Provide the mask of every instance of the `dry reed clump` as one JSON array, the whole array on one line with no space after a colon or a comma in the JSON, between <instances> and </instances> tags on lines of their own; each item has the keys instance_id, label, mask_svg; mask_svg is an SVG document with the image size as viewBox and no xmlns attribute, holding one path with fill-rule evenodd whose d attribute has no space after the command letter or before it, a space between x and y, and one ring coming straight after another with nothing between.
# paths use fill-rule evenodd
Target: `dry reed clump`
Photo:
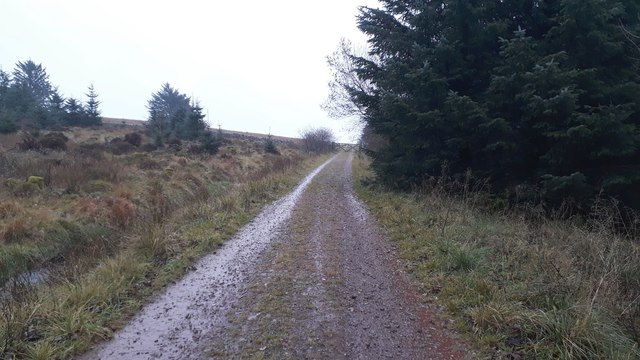
<instances>
[{"instance_id":1,"label":"dry reed clump","mask_svg":"<svg viewBox=\"0 0 640 360\"><path fill-rule=\"evenodd\" d=\"M159 180L151 180L147 188L145 199L148 203L148 212L153 222L160 223L165 219L166 219L173 209L173 205L165 192L165 187Z\"/></svg>"},{"instance_id":2,"label":"dry reed clump","mask_svg":"<svg viewBox=\"0 0 640 360\"><path fill-rule=\"evenodd\" d=\"M0 220L2 219L6 219L12 217L17 216L23 213L23 208L18 202L12 201L6 201L1 203L0 204Z\"/></svg>"},{"instance_id":3,"label":"dry reed clump","mask_svg":"<svg viewBox=\"0 0 640 360\"><path fill-rule=\"evenodd\" d=\"M98 161L81 157L76 155L62 160L53 164L50 168L50 186L74 191L78 191L83 184L93 181L102 181L112 183L118 183L123 172L123 165L115 159L104 157Z\"/></svg>"},{"instance_id":4,"label":"dry reed clump","mask_svg":"<svg viewBox=\"0 0 640 360\"><path fill-rule=\"evenodd\" d=\"M595 208L589 224L541 217L534 207L533 213L485 210L486 197L481 193L460 191L465 185L459 183L455 195L447 192L442 185L407 194L396 194L374 186L366 187L358 184L358 190L398 245L412 272L418 277L426 292L437 298L455 316L460 327L473 334L472 338L490 357L503 358L629 359L640 357L640 246L637 239L610 226L619 212L611 208ZM362 162L356 162L355 172L361 180L370 175Z\"/></svg>"},{"instance_id":5,"label":"dry reed clump","mask_svg":"<svg viewBox=\"0 0 640 360\"><path fill-rule=\"evenodd\" d=\"M98 180L114 183L120 179L124 165L114 159L102 156L96 159L84 156L78 153L41 154L33 152L11 152L3 155L4 179L11 178L26 179L31 176L43 177L45 186L73 191L78 191L82 184Z\"/></svg>"},{"instance_id":6,"label":"dry reed clump","mask_svg":"<svg viewBox=\"0 0 640 360\"><path fill-rule=\"evenodd\" d=\"M6 244L10 244L19 242L29 237L32 231L31 227L28 223L26 219L22 218L16 218L4 224L4 225L0 231L0 239L2 239L2 242Z\"/></svg>"},{"instance_id":7,"label":"dry reed clump","mask_svg":"<svg viewBox=\"0 0 640 360\"><path fill-rule=\"evenodd\" d=\"M106 211L98 199L91 197L81 197L73 202L72 207L76 215L80 219L85 220L91 222L98 222L106 217Z\"/></svg>"},{"instance_id":8,"label":"dry reed clump","mask_svg":"<svg viewBox=\"0 0 640 360\"><path fill-rule=\"evenodd\" d=\"M113 224L123 229L125 229L130 226L133 222L135 218L136 214L136 208L134 204L130 201L126 199L122 198L115 197L111 197L106 200L106 204L110 211L110 218Z\"/></svg>"},{"instance_id":9,"label":"dry reed clump","mask_svg":"<svg viewBox=\"0 0 640 360\"><path fill-rule=\"evenodd\" d=\"M119 185L115 190L114 195L119 198L125 199L130 201L134 199L134 194L133 190L129 187L124 185Z\"/></svg>"}]
</instances>

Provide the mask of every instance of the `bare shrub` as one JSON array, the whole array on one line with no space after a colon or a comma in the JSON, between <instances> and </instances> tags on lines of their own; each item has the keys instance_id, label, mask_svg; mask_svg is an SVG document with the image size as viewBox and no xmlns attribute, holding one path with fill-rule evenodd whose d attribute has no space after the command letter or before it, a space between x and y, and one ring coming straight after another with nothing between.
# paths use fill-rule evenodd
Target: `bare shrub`
<instances>
[{"instance_id":1,"label":"bare shrub","mask_svg":"<svg viewBox=\"0 0 640 360\"><path fill-rule=\"evenodd\" d=\"M198 155L202 154L206 152L205 148L202 145L198 144L190 144L187 149L187 153L194 155Z\"/></svg>"},{"instance_id":2,"label":"bare shrub","mask_svg":"<svg viewBox=\"0 0 640 360\"><path fill-rule=\"evenodd\" d=\"M121 155L130 153L136 151L136 147L130 143L119 138L111 140L106 150L115 155Z\"/></svg>"},{"instance_id":3,"label":"bare shrub","mask_svg":"<svg viewBox=\"0 0 640 360\"><path fill-rule=\"evenodd\" d=\"M300 134L303 143L304 149L307 152L324 153L332 151L335 149L335 137L333 133L330 129L326 128L312 128L310 129L302 130Z\"/></svg>"},{"instance_id":4,"label":"bare shrub","mask_svg":"<svg viewBox=\"0 0 640 360\"><path fill-rule=\"evenodd\" d=\"M44 149L57 150L62 151L67 149L67 143L69 140L63 133L57 132L52 132L45 135L38 141L40 148Z\"/></svg>"},{"instance_id":5,"label":"bare shrub","mask_svg":"<svg viewBox=\"0 0 640 360\"><path fill-rule=\"evenodd\" d=\"M157 145L149 143L150 144L145 144L141 146L140 146L139 150L146 152L152 152L158 149Z\"/></svg>"},{"instance_id":6,"label":"bare shrub","mask_svg":"<svg viewBox=\"0 0 640 360\"><path fill-rule=\"evenodd\" d=\"M102 159L106 150L106 146L104 144L94 143L89 144L81 144L77 149L77 153L87 158L91 158L97 160Z\"/></svg>"},{"instance_id":7,"label":"bare shrub","mask_svg":"<svg viewBox=\"0 0 640 360\"><path fill-rule=\"evenodd\" d=\"M136 132L132 132L125 135L124 140L130 144L136 147L140 146L142 142L142 136L141 134Z\"/></svg>"},{"instance_id":8,"label":"bare shrub","mask_svg":"<svg viewBox=\"0 0 640 360\"><path fill-rule=\"evenodd\" d=\"M37 151L41 149L40 144L37 138L33 135L29 133L24 133L22 137L21 141L17 146L20 150L27 151L32 150Z\"/></svg>"}]
</instances>

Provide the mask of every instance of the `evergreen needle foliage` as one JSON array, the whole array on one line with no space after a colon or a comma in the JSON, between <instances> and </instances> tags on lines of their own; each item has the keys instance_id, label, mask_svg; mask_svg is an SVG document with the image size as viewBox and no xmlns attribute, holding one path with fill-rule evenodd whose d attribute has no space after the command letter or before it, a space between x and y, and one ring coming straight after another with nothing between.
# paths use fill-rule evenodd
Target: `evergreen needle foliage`
<instances>
[{"instance_id":1,"label":"evergreen needle foliage","mask_svg":"<svg viewBox=\"0 0 640 360\"><path fill-rule=\"evenodd\" d=\"M88 89L86 105L76 98L64 98L55 86L50 83L45 67L30 60L22 62L18 62L12 74L0 70L0 133L9 133L17 131L20 127L40 129L55 128L62 126L93 126L102 124L100 113L98 96L92 84Z\"/></svg>"},{"instance_id":2,"label":"evergreen needle foliage","mask_svg":"<svg viewBox=\"0 0 640 360\"><path fill-rule=\"evenodd\" d=\"M374 168L384 183L406 188L432 177L442 175L443 163L451 176L461 179L469 168L480 178L491 178L495 191L506 190L509 196L524 198L540 196L550 204L557 204L569 198L584 209L597 194L616 197L633 207L640 208L640 71L640 4L635 0L487 0L473 1L453 0L435 1L381 0L382 8L362 7L358 19L359 29L368 36L369 53L361 55L342 44L338 53L329 59L335 75L330 98L339 102L332 113L360 114L370 134L384 137L385 148L372 151Z\"/></svg>"},{"instance_id":3,"label":"evergreen needle foliage","mask_svg":"<svg viewBox=\"0 0 640 360\"><path fill-rule=\"evenodd\" d=\"M161 145L168 141L173 142L177 140L194 140L200 138L207 129L207 125L204 118L203 110L196 101L192 101L189 97L181 93L166 82L159 91L153 94L147 105L149 112L149 117L148 130L153 138L156 139L156 144ZM207 139L211 138L207 135Z\"/></svg>"}]
</instances>

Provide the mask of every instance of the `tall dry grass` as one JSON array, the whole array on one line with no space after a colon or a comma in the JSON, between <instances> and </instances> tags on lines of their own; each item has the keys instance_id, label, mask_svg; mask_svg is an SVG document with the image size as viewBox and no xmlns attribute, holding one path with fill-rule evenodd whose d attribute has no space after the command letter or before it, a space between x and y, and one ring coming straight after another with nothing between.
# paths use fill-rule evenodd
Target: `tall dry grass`
<instances>
[{"instance_id":1,"label":"tall dry grass","mask_svg":"<svg viewBox=\"0 0 640 360\"><path fill-rule=\"evenodd\" d=\"M248 151L236 159L164 152L114 155L105 153L100 147L71 147L67 152L40 153L11 151L0 154L0 287L0 358L68 358L84 350L94 342L108 337L153 293L189 270L192 263L230 237L266 203L277 198L293 186L309 166L295 151L279 157ZM44 177L44 187L23 196L15 196L3 182L12 177L12 183L25 182L29 175Z\"/></svg>"}]
</instances>

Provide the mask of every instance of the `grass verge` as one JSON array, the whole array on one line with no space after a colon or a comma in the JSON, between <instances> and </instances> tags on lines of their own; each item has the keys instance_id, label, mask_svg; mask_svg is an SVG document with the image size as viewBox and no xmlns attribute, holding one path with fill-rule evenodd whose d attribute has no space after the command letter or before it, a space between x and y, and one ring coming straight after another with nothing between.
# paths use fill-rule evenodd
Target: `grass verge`
<instances>
[{"instance_id":1,"label":"grass verge","mask_svg":"<svg viewBox=\"0 0 640 360\"><path fill-rule=\"evenodd\" d=\"M293 160L274 157L261 162L259 157L222 157L215 160L194 160L167 154L148 155L135 153L130 155L108 157L117 165L119 177L100 182L88 179L85 186L71 186L58 176L43 176L44 180L52 179L52 183L25 196L2 194L11 206L3 218L1 257L21 265L25 269L7 266L2 275L13 279L2 288L0 306L0 358L64 359L83 352L96 342L109 337L154 294L189 271L193 263L231 237L265 205L290 191L303 176L326 159L317 157L304 160L292 155ZM34 281L15 280L15 274L25 271L28 277L42 269L42 279ZM69 162L66 154L60 154L61 159L52 159L53 171ZM67 190L59 191L54 187L62 183ZM27 219L26 224L18 224L14 219ZM38 171L35 167L24 172L32 173ZM46 161L26 153L37 161ZM86 166L97 167L97 162Z\"/></svg>"},{"instance_id":2,"label":"grass verge","mask_svg":"<svg viewBox=\"0 0 640 360\"><path fill-rule=\"evenodd\" d=\"M640 339L640 248L638 242L617 236L598 224L576 225L566 221L539 220L531 221L515 213L493 214L473 205L473 193L459 199L437 191L405 193L392 192L376 186L365 158L354 160L354 173L357 192L397 245L409 271L418 279L425 294L445 307L455 318L457 327L475 343L488 358L567 359L640 359L638 347Z\"/></svg>"}]
</instances>

